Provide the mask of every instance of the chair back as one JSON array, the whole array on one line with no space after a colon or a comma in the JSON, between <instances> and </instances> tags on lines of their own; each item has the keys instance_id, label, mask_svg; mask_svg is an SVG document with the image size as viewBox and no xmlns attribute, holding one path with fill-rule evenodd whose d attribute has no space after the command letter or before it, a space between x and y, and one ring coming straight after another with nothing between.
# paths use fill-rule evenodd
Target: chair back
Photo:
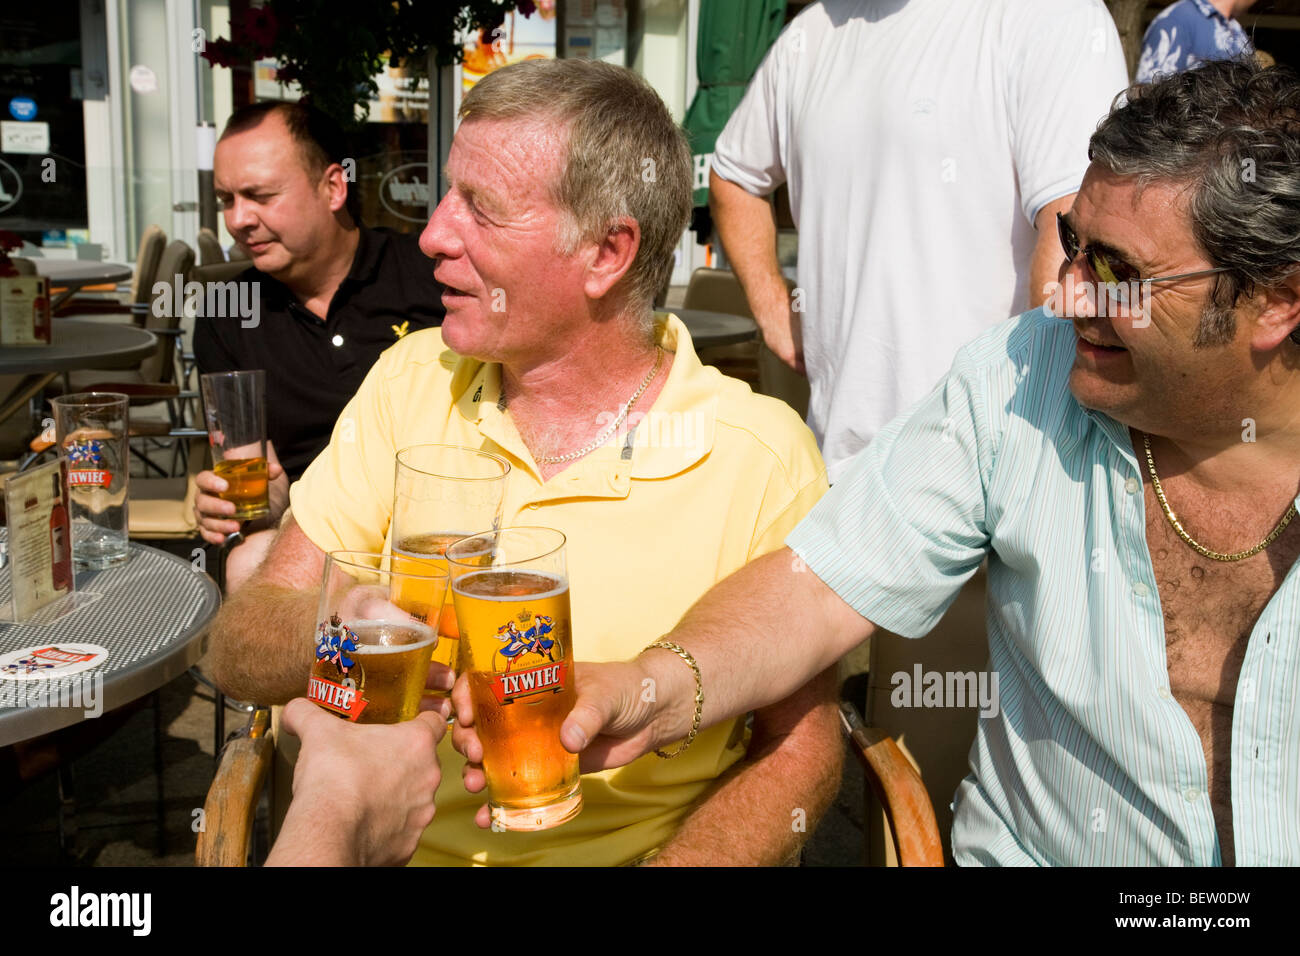
<instances>
[{"instance_id":1,"label":"chair back","mask_svg":"<svg viewBox=\"0 0 1300 956\"><path fill-rule=\"evenodd\" d=\"M152 295L152 289L160 271L160 261L167 243L166 233L156 224L147 227L141 237L137 252L135 273L130 288L130 302L137 304L144 304L150 302Z\"/></svg>"},{"instance_id":2,"label":"chair back","mask_svg":"<svg viewBox=\"0 0 1300 956\"><path fill-rule=\"evenodd\" d=\"M201 227L197 235L197 243L199 264L205 266L225 262L225 256L218 237L214 231L206 227Z\"/></svg>"},{"instance_id":3,"label":"chair back","mask_svg":"<svg viewBox=\"0 0 1300 956\"><path fill-rule=\"evenodd\" d=\"M981 675L988 671L988 649L985 617L986 595L986 572L982 568L965 586L938 625L922 639L907 639L888 633L873 636L866 707L866 723L891 735L916 766L929 794L942 840L945 859L951 863L952 802L958 785L970 771L969 754L976 733L979 704L966 699L967 706L915 706L925 687L916 687L918 672L923 683L928 675L937 671L948 687L947 674L973 674L977 701ZM869 795L865 822L869 864L889 865L894 856L884 816ZM905 706L894 706L895 694ZM963 681L963 693L971 684Z\"/></svg>"},{"instance_id":4,"label":"chair back","mask_svg":"<svg viewBox=\"0 0 1300 956\"><path fill-rule=\"evenodd\" d=\"M164 250L157 269L160 280L166 282L167 288L149 296L149 307L144 326L151 330L159 329L174 330L179 327L184 308L184 284L189 281L194 267L195 255L193 249L182 240L173 240ZM176 344L173 336L160 336L158 352L142 361L140 368L141 377L145 383L172 383L175 378L175 360ZM176 276L180 277L181 296L176 296Z\"/></svg>"}]
</instances>

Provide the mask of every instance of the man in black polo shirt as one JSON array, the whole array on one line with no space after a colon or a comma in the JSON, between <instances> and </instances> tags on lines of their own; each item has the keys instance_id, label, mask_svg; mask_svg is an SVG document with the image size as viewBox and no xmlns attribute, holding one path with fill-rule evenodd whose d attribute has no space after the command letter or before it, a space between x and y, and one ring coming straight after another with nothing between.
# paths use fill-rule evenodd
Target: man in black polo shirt
<instances>
[{"instance_id":1,"label":"man in black polo shirt","mask_svg":"<svg viewBox=\"0 0 1300 956\"><path fill-rule=\"evenodd\" d=\"M216 148L214 182L228 231L248 254L253 265L237 281L258 283L259 322L247 328L243 318L198 318L194 336L195 357L201 373L251 368L266 370L271 470L272 525L287 505L287 489L328 442L338 415L361 383L379 354L409 332L440 324L444 313L431 262L418 249L418 236L359 227L342 162L346 151L342 133L328 117L298 103L260 103L237 111L229 121ZM216 497L225 482L210 471L201 473L196 507L204 539L218 544L241 527L228 518L235 506ZM229 556L226 581L233 586L259 562L270 535L253 535Z\"/></svg>"}]
</instances>

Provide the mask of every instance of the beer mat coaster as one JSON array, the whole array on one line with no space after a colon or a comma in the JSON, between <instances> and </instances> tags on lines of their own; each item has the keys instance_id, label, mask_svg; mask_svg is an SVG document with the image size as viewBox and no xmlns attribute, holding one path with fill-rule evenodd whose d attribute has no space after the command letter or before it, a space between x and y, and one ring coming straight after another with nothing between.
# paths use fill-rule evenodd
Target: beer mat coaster
<instances>
[{"instance_id":1,"label":"beer mat coaster","mask_svg":"<svg viewBox=\"0 0 1300 956\"><path fill-rule=\"evenodd\" d=\"M21 621L14 620L12 616L12 606L9 602L0 603L0 626L8 624L27 626L49 626L76 612L100 600L102 595L98 593L77 591L67 595L39 609Z\"/></svg>"},{"instance_id":2,"label":"beer mat coaster","mask_svg":"<svg viewBox=\"0 0 1300 956\"><path fill-rule=\"evenodd\" d=\"M103 663L108 658L109 650L99 645L67 642L36 645L0 655L0 679L26 681L65 677L91 669Z\"/></svg>"}]
</instances>

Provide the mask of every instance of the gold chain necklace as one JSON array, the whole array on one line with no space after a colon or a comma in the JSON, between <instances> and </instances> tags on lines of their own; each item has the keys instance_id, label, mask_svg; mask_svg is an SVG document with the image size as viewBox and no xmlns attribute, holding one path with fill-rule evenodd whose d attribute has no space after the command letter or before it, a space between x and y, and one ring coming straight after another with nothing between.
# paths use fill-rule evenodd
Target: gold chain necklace
<instances>
[{"instance_id":1,"label":"gold chain necklace","mask_svg":"<svg viewBox=\"0 0 1300 956\"><path fill-rule=\"evenodd\" d=\"M1283 532L1297 513L1293 502L1279 523L1262 542L1250 549L1229 554L1219 553L1203 547L1187 533L1169 506L1156 471L1150 446L1150 436L1143 433L1144 448L1153 489L1167 519L1180 538L1201 555L1216 561L1225 562L1236 562L1252 556L1264 550Z\"/></svg>"},{"instance_id":2,"label":"gold chain necklace","mask_svg":"<svg viewBox=\"0 0 1300 956\"><path fill-rule=\"evenodd\" d=\"M617 418L595 439L576 451L560 456L534 456L534 461L539 464L558 464L578 460L605 444L614 434L623 423L631 409L644 393L657 373L661 366L664 350L656 344L656 359L650 371L630 399L623 405ZM502 397L505 394L503 385Z\"/></svg>"}]
</instances>

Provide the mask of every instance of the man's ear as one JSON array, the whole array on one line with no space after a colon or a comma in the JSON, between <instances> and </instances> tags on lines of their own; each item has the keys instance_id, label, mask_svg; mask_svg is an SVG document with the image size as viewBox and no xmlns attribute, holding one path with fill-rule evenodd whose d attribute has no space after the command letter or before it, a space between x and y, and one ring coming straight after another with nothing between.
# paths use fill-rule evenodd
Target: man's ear
<instances>
[{"instance_id":1,"label":"man's ear","mask_svg":"<svg viewBox=\"0 0 1300 956\"><path fill-rule=\"evenodd\" d=\"M640 246L641 235L638 222L630 216L611 221L604 237L593 248L593 252L587 269L584 290L588 298L599 299L607 295L618 283L632 266Z\"/></svg>"},{"instance_id":2,"label":"man's ear","mask_svg":"<svg viewBox=\"0 0 1300 956\"><path fill-rule=\"evenodd\" d=\"M1252 344L1257 350L1266 351L1276 348L1294 333L1293 341L1300 345L1300 264L1297 264L1293 272L1274 287L1257 294L1261 312L1256 316Z\"/></svg>"},{"instance_id":3,"label":"man's ear","mask_svg":"<svg viewBox=\"0 0 1300 956\"><path fill-rule=\"evenodd\" d=\"M347 203L348 187L345 173L341 164L335 163L326 168L323 178L323 188L328 199L330 211L336 213L343 209Z\"/></svg>"}]
</instances>

